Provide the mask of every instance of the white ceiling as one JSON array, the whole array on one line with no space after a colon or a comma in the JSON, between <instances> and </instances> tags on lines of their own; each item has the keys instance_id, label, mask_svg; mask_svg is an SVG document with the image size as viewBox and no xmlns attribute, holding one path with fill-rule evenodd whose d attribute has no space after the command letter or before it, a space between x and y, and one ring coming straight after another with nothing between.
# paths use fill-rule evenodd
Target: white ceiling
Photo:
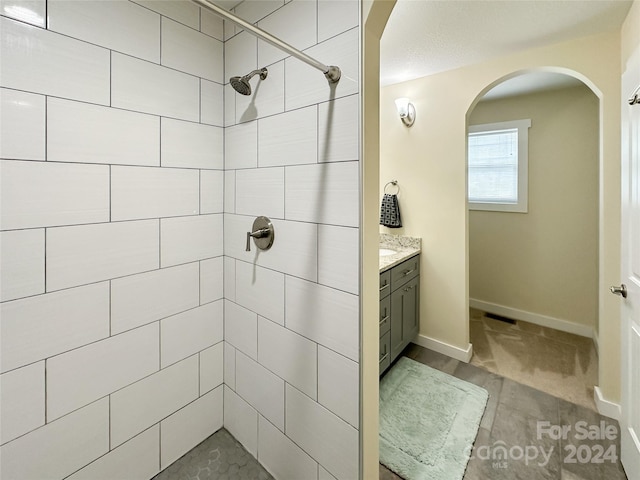
<instances>
[{"instance_id":1,"label":"white ceiling","mask_svg":"<svg viewBox=\"0 0 640 480\"><path fill-rule=\"evenodd\" d=\"M477 63L519 51L612 30L620 27L632 3L626 0L398 0L388 21L381 40L381 86L389 85ZM541 75L527 83L518 84L514 78L509 95L526 87L546 85L555 89L553 81L565 77L561 75Z\"/></svg>"},{"instance_id":2,"label":"white ceiling","mask_svg":"<svg viewBox=\"0 0 640 480\"><path fill-rule=\"evenodd\" d=\"M482 101L492 100L530 93L565 88L575 87L583 84L581 81L568 75L549 72L531 72L507 80L497 85L490 90L482 97Z\"/></svg>"}]
</instances>

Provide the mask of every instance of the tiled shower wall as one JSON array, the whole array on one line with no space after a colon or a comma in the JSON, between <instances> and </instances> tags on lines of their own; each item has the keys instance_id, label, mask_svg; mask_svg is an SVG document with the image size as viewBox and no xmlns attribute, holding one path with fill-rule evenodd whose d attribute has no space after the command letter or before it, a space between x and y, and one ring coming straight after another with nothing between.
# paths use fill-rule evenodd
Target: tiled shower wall
<instances>
[{"instance_id":1,"label":"tiled shower wall","mask_svg":"<svg viewBox=\"0 0 640 480\"><path fill-rule=\"evenodd\" d=\"M0 358L1 418L0 477L9 479L149 478L223 425L223 69L223 22L189 3L106 1L1 1L1 54L0 89L1 111L1 253Z\"/></svg>"},{"instance_id":2,"label":"tiled shower wall","mask_svg":"<svg viewBox=\"0 0 640 480\"><path fill-rule=\"evenodd\" d=\"M2 143L0 147L2 184L2 303L1 307L2 477L65 478L148 478L224 424L276 478L313 479L358 478L359 376L358 232L359 218L359 62L358 1L349 0L244 1L235 12L322 61L342 67L343 79L331 90L321 73L230 26L187 2L26 2L41 8L39 17L25 17L17 2L2 1ZM244 251L246 235L256 215L268 215L276 227L276 241L269 252ZM225 81L264 65L270 69L266 81L253 80L254 96L238 96Z\"/></svg>"},{"instance_id":3,"label":"tiled shower wall","mask_svg":"<svg viewBox=\"0 0 640 480\"><path fill-rule=\"evenodd\" d=\"M225 76L240 75L266 66L270 72L264 81L252 80L254 95L247 97L236 94L228 84L225 88L225 199L224 229L225 267L225 348L224 425L278 479L358 479L359 472L359 172L359 5L357 1L294 0L290 1L246 2L238 6L235 13L325 63L339 65L343 79L332 89L320 72L240 30L227 31L225 47ZM246 233L257 215L269 216L275 226L275 243L269 251L245 250Z\"/></svg>"}]
</instances>

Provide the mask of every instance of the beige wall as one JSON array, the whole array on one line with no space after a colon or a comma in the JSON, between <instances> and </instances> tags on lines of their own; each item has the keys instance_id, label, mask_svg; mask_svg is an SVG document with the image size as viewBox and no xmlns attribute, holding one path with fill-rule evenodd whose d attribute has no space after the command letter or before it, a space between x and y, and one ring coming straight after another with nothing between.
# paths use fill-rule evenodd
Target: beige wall
<instances>
[{"instance_id":1,"label":"beige wall","mask_svg":"<svg viewBox=\"0 0 640 480\"><path fill-rule=\"evenodd\" d=\"M618 31L526 51L479 64L383 88L381 92L380 187L392 179L397 179L401 187L401 204L404 226L399 233L419 236L423 239L420 334L463 349L468 347L468 242L466 196L466 116L481 95L504 78L538 68L544 68L565 73L573 72L600 96L601 140L600 147L602 211L604 215L600 222L600 280L598 290L600 318L600 350L604 368L601 372L601 388L605 397L614 401L619 400L619 303L607 292L608 285L619 283L620 203L620 39ZM417 108L417 118L413 128L406 128L398 118L393 100L401 96L408 96Z\"/></svg>"},{"instance_id":2,"label":"beige wall","mask_svg":"<svg viewBox=\"0 0 640 480\"><path fill-rule=\"evenodd\" d=\"M640 0L635 0L621 29L621 47L623 72L632 53L640 46Z\"/></svg>"},{"instance_id":3,"label":"beige wall","mask_svg":"<svg viewBox=\"0 0 640 480\"><path fill-rule=\"evenodd\" d=\"M360 421L361 447L361 479L378 478L379 474L379 330L379 293L378 242L377 227L379 216L378 203L380 119L379 106L380 90L379 86L380 38L396 0L365 0L362 4L362 57L362 131L361 136L362 166L361 175L362 181L361 218L361 263L360 294L362 322L361 341L361 417Z\"/></svg>"},{"instance_id":4,"label":"beige wall","mask_svg":"<svg viewBox=\"0 0 640 480\"><path fill-rule=\"evenodd\" d=\"M599 101L587 86L581 86L478 103L470 116L469 125L530 118L528 161L528 212L524 214L469 210L469 298L595 328L598 314L598 187Z\"/></svg>"}]
</instances>

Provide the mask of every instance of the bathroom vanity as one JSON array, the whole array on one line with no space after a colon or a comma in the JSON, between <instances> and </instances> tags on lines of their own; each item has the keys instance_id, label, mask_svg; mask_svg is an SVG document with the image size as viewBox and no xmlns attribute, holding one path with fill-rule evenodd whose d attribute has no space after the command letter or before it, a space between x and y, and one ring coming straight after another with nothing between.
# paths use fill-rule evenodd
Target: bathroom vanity
<instances>
[{"instance_id":1,"label":"bathroom vanity","mask_svg":"<svg viewBox=\"0 0 640 480\"><path fill-rule=\"evenodd\" d=\"M379 373L383 373L418 333L419 327L420 239L413 239L418 241L410 243L405 240L404 244L398 244L397 239L412 239L409 237L396 237L388 235L395 238L395 243L381 241L380 252L380 313L379 324L380 330Z\"/></svg>"}]
</instances>

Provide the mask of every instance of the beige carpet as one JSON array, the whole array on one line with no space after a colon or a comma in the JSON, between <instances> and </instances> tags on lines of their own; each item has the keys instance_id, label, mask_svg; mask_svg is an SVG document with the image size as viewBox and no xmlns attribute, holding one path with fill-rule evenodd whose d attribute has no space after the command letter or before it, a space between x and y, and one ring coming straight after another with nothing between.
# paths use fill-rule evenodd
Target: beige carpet
<instances>
[{"instance_id":1,"label":"beige carpet","mask_svg":"<svg viewBox=\"0 0 640 480\"><path fill-rule=\"evenodd\" d=\"M486 317L485 313L471 308L470 337L473 348L472 364L579 405L595 410L593 396L598 377L598 360L594 345L591 339L519 321L512 324Z\"/></svg>"}]
</instances>

